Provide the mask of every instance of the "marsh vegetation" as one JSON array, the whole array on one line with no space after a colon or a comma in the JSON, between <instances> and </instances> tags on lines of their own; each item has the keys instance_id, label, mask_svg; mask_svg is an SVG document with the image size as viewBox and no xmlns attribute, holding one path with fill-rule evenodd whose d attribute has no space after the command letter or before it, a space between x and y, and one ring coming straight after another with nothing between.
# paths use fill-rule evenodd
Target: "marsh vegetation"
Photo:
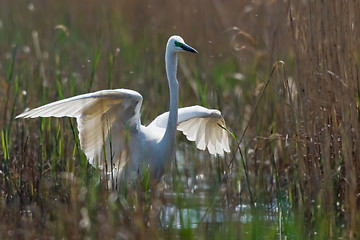
<instances>
[{"instance_id":1,"label":"marsh vegetation","mask_svg":"<svg viewBox=\"0 0 360 240\"><path fill-rule=\"evenodd\" d=\"M108 239L359 239L360 153L360 82L359 77L360 27L360 5L357 0L324 2L314 1L159 1L69 1L16 1L0 0L0 125L1 129L0 190L0 239ZM168 92L164 62L164 51L167 38L177 33L200 52L196 57L180 57L178 75L180 90L180 106L199 105L220 109L233 136L231 142L231 153L221 157L198 151L194 145L178 134L176 159L169 165L161 183L150 188L146 176L139 180L137 188L116 195L107 189L100 173L89 165L79 146L75 120L66 118L58 119L14 120L15 116L23 111L55 100L101 89L118 88L134 89L143 95L142 122L147 123L168 109Z\"/></svg>"}]
</instances>

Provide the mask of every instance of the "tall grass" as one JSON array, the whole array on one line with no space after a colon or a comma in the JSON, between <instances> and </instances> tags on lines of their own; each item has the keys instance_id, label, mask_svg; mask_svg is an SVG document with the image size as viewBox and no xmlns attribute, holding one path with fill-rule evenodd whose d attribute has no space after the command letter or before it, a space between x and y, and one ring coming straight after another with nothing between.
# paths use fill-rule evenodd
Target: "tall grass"
<instances>
[{"instance_id":1,"label":"tall grass","mask_svg":"<svg viewBox=\"0 0 360 240\"><path fill-rule=\"evenodd\" d=\"M358 76L359 70L357 59L359 44L358 40L359 30L355 26L359 20L356 13L359 9L359 3L350 1L346 3L329 3L325 7L315 2L306 8L299 3L292 6L300 12L306 11L308 16L302 17L298 12L293 12L293 19L292 24L294 40L303 39L295 49L297 68L296 76L299 80L297 82L298 96L296 117L299 124L295 132L303 143L297 146L299 166L299 180L299 191L307 193L302 199L302 205L307 209L316 209L306 202L306 198L314 199L317 205L321 205L322 214L328 215L329 221L328 231L330 235L335 234L340 218L349 232L348 238L354 238L359 224L358 205L360 158L359 139L359 80ZM317 213L313 218L317 221ZM322 14L320 19L316 14ZM306 57L305 51L310 57Z\"/></svg>"},{"instance_id":2,"label":"tall grass","mask_svg":"<svg viewBox=\"0 0 360 240\"><path fill-rule=\"evenodd\" d=\"M311 1L230 1L122 1L43 1L21 2L0 0L0 124L1 128L0 193L0 239L66 238L75 239L91 238L140 239L240 239L356 239L359 235L359 203L360 154L359 143L360 123L359 37L360 5L356 0L327 2ZM75 121L66 119L54 119L14 120L14 116L28 107L32 108L54 100L100 89L125 87L136 90L144 96L142 121L148 123L157 115L168 109L168 92L164 64L164 49L168 36L177 33L200 52L197 56L179 57L180 106L200 104L221 110L232 133L232 153L219 158L199 151L180 134L177 143L178 155L168 168L161 184L153 185L146 176L139 180L138 188L115 194L107 189L106 181L98 171L89 166L78 144Z\"/></svg>"}]
</instances>

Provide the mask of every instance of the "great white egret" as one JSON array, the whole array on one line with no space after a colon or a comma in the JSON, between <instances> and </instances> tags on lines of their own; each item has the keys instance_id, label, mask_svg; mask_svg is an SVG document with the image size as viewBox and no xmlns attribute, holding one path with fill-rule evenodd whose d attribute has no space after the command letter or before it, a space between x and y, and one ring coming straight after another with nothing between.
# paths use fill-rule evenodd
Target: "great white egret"
<instances>
[{"instance_id":1,"label":"great white egret","mask_svg":"<svg viewBox=\"0 0 360 240\"><path fill-rule=\"evenodd\" d=\"M222 154L226 152L230 152L227 132L219 126L226 126L220 111L199 106L191 106L178 109L178 96L177 65L178 61L177 54L183 51L198 53L195 49L186 44L180 36L171 36L167 43L165 56L166 70L170 92L170 110L158 116L147 127L140 124L140 110L143 99L138 92L126 89L104 90L76 96L47 104L20 114L15 118L56 117L76 117L81 148L85 153L90 164L103 169L111 170L120 176L126 170L127 176L133 179L141 170L142 165L148 167L152 177L160 178L163 173L166 162L172 158L174 153L176 130L182 131L190 141L195 141L198 149L204 150L207 148L211 154Z\"/></svg>"}]
</instances>

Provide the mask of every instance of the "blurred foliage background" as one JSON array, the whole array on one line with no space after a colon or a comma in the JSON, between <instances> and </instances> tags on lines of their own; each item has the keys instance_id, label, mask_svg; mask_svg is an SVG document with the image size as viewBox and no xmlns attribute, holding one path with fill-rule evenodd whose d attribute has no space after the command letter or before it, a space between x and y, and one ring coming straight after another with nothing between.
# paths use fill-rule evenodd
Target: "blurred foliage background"
<instances>
[{"instance_id":1,"label":"blurred foliage background","mask_svg":"<svg viewBox=\"0 0 360 240\"><path fill-rule=\"evenodd\" d=\"M0 124L1 128L0 203L0 239L64 238L69 239L97 238L132 239L193 239L312 239L337 238L356 239L359 235L360 125L359 35L360 5L356 0L331 2L307 1L229 1L211 0L161 1L157 0L137 1L69 1L22 1L0 0ZM180 35L200 53L195 56L180 56L178 76L180 87L180 106L200 105L221 110L229 128L238 139L232 139L232 153L219 158L197 151L195 145L178 136L178 160L169 168L162 184L152 191L145 187L117 197L105 188L98 172L89 166L77 143L75 121L66 119L13 120L15 116L26 109L74 95L109 88L127 88L136 90L143 95L142 121L146 124L168 108L168 91L164 63L165 47L168 37L174 34Z\"/></svg>"}]
</instances>

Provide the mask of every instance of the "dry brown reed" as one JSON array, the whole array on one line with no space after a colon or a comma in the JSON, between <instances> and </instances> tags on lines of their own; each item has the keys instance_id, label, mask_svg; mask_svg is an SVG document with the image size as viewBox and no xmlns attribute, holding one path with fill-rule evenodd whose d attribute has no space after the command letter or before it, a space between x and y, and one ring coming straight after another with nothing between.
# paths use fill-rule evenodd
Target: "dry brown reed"
<instances>
[{"instance_id":1,"label":"dry brown reed","mask_svg":"<svg viewBox=\"0 0 360 240\"><path fill-rule=\"evenodd\" d=\"M276 65L277 73L273 77L270 93L265 93L267 101L263 103L263 110L257 118L272 124L262 123L259 131L250 132L249 136L263 135L250 143L255 147L256 154L252 157L260 163L254 166L259 184L267 189L273 189L277 195L280 188L287 189L293 206L308 222L306 228L311 229L320 221L327 217L326 228L329 237L335 237L340 226L344 227L348 239L358 238L360 193L360 149L359 98L360 88L359 71L360 31L359 25L360 17L358 13L360 5L358 1L289 1L275 6L280 6L283 10L278 10L271 15L272 23L269 41L276 41L269 50L269 59L279 59L282 46L286 47L288 56L294 56L294 62L286 60L283 67ZM278 188L262 175L268 171L264 176L277 175L279 182ZM274 160L274 169L267 167ZM278 99L273 98L274 92L278 95ZM264 114L269 107L270 114ZM256 129L257 121L253 127Z\"/></svg>"},{"instance_id":2,"label":"dry brown reed","mask_svg":"<svg viewBox=\"0 0 360 240\"><path fill-rule=\"evenodd\" d=\"M299 183L293 190L298 193L299 205L309 212L312 204L310 200L314 200L323 207L329 218L329 231L335 231L340 216L349 231L348 238L353 239L360 225L358 212L359 204L360 157L359 138L360 131L359 116L359 56L360 44L359 39L360 3L356 1L341 1L327 2L311 1L307 2L295 1L289 4L289 14L295 57L295 67L294 77L298 94L296 100L291 107L294 121L288 126L292 136L296 141L296 163Z\"/></svg>"}]
</instances>

